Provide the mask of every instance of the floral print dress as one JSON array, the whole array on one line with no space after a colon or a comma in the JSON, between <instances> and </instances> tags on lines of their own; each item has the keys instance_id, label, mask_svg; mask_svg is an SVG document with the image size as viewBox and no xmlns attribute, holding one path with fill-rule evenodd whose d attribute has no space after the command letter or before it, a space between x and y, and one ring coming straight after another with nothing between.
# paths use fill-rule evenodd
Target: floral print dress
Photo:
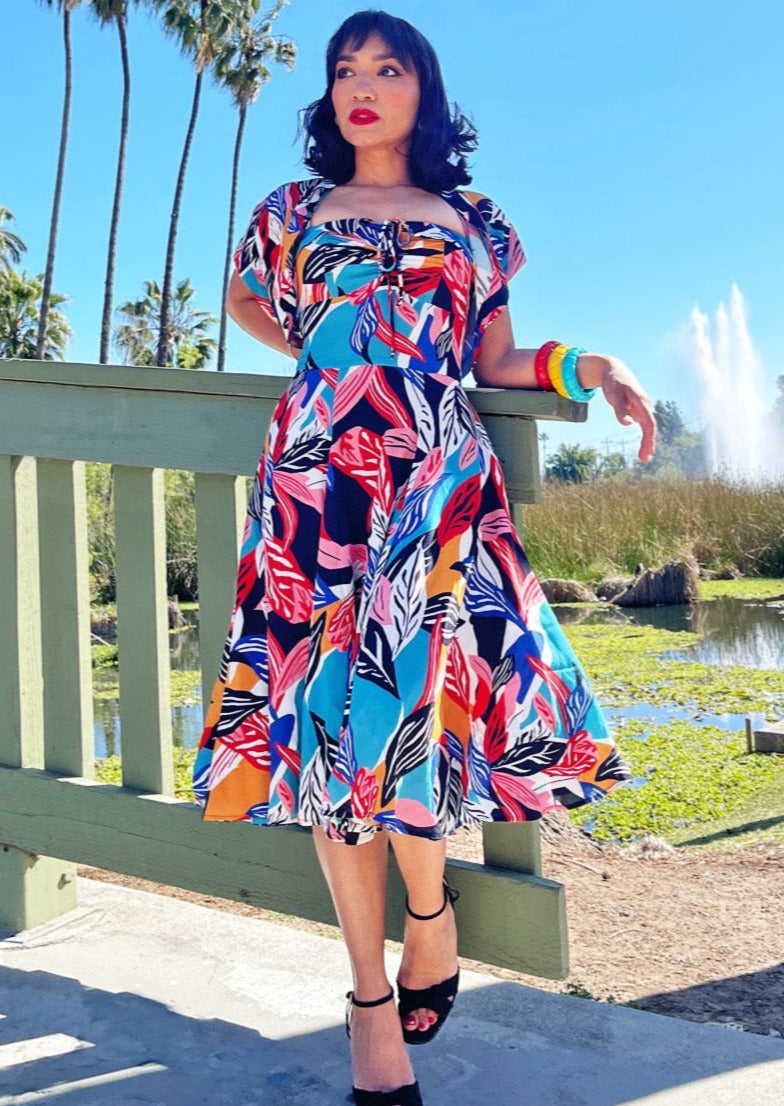
<instances>
[{"instance_id":1,"label":"floral print dress","mask_svg":"<svg viewBox=\"0 0 784 1106\"><path fill-rule=\"evenodd\" d=\"M249 505L237 582L236 604L194 769L194 790L205 820L245 820L262 825L320 825L331 838L360 844L380 828L436 839L483 821L521 821L590 802L630 779L584 675L532 572L513 524L499 461L463 386L485 329L508 302L507 282L525 260L517 235L498 206L478 193L455 191L442 194L459 214L463 233L429 223L347 218L316 223L310 218L332 184L315 179L283 185L258 205L235 256L235 265L263 311L279 322L292 346L301 351L295 375L272 415Z\"/></svg>"}]
</instances>

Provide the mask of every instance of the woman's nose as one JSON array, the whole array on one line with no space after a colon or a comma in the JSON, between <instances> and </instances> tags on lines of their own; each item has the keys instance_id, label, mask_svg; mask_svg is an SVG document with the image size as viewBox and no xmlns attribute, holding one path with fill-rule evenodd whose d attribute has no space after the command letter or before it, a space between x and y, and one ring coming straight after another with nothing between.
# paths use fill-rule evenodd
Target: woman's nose
<instances>
[{"instance_id":1,"label":"woman's nose","mask_svg":"<svg viewBox=\"0 0 784 1106\"><path fill-rule=\"evenodd\" d=\"M354 98L359 99L370 99L374 97L374 93L371 83L366 79L359 79L354 86L353 93Z\"/></svg>"}]
</instances>

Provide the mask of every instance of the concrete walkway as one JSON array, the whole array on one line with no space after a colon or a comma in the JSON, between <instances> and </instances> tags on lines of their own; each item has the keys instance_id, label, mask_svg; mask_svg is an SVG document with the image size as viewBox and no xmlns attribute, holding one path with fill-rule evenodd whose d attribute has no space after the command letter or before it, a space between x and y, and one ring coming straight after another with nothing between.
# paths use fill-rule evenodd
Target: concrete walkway
<instances>
[{"instance_id":1,"label":"concrete walkway","mask_svg":"<svg viewBox=\"0 0 784 1106\"><path fill-rule=\"evenodd\" d=\"M342 1018L348 974L344 949L338 941L162 896L79 879L80 907L69 916L0 942L0 1106L45 1103L90 1106L344 1106L349 1091L348 1053ZM781 1106L784 1101L784 1041L551 993L466 971L456 1010L444 1032L429 1046L412 1052L427 1106L748 1106Z\"/></svg>"}]
</instances>

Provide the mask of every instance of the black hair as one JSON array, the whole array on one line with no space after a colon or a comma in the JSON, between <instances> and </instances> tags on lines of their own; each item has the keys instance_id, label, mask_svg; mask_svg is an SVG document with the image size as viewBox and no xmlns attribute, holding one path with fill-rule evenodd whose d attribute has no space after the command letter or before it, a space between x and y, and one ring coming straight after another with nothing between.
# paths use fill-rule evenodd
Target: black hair
<instances>
[{"instance_id":1,"label":"black hair","mask_svg":"<svg viewBox=\"0 0 784 1106\"><path fill-rule=\"evenodd\" d=\"M379 10L365 10L348 17L331 38L327 47L326 64L327 87L323 95L303 110L302 127L305 137L305 165L315 173L338 184L346 183L353 175L355 163L353 146L344 139L335 120L332 96L337 61L346 47L360 48L374 31L388 44L392 52L407 69L414 68L419 78L420 98L416 123L409 141L408 162L412 184L430 192L445 192L471 181L465 156L477 147L476 129L455 104L450 109L437 57L428 40L408 22Z\"/></svg>"}]
</instances>

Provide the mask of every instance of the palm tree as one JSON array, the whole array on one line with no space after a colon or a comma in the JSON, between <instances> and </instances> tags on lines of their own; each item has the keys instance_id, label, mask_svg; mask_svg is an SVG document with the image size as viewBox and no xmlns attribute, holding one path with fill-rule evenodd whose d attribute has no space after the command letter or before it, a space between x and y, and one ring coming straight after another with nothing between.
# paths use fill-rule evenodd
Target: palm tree
<instances>
[{"instance_id":1,"label":"palm tree","mask_svg":"<svg viewBox=\"0 0 784 1106\"><path fill-rule=\"evenodd\" d=\"M52 288L61 199L67 147L70 113L72 82L72 62L70 32L70 13L80 4L82 0L42 0L48 7L55 8L62 17L65 70L65 78L59 149L46 264L38 324L38 332L36 346L36 358L45 360L45 351L47 340L48 317L52 295Z\"/></svg>"},{"instance_id":2,"label":"palm tree","mask_svg":"<svg viewBox=\"0 0 784 1106\"><path fill-rule=\"evenodd\" d=\"M228 89L238 110L238 124L235 138L230 195L227 243L222 291L217 370L223 372L225 365L227 317L226 302L233 251L237 187L240 155L248 107L257 99L263 85L269 80L271 75L266 63L270 60L285 64L291 71L296 57L296 46L289 40L277 39L270 34L272 23L289 0L277 0L269 14L255 24L252 20L252 4L248 4L241 23L236 25L215 62L215 73L219 82Z\"/></svg>"},{"instance_id":3,"label":"palm tree","mask_svg":"<svg viewBox=\"0 0 784 1106\"><path fill-rule=\"evenodd\" d=\"M3 228L3 224L7 219L9 223L15 221L13 213L7 208L0 206L0 274L9 274L13 265L18 264L22 254L27 249L26 245L20 237L11 231Z\"/></svg>"},{"instance_id":4,"label":"palm tree","mask_svg":"<svg viewBox=\"0 0 784 1106\"><path fill-rule=\"evenodd\" d=\"M216 341L207 333L219 320L207 312L196 310L192 304L195 291L187 277L176 285L169 320L168 366L195 369L204 369L216 349ZM117 309L121 320L114 333L114 344L124 363L140 366L155 366L158 362L160 316L162 292L156 281L144 281L144 294L136 301L128 301Z\"/></svg>"},{"instance_id":5,"label":"palm tree","mask_svg":"<svg viewBox=\"0 0 784 1106\"><path fill-rule=\"evenodd\" d=\"M104 364L108 363L117 238L125 170L130 98L130 71L127 46L126 23L128 0L89 0L93 12L102 26L112 23L117 27L123 76L123 88L120 133L112 211L107 256L100 338L99 363Z\"/></svg>"},{"instance_id":6,"label":"palm tree","mask_svg":"<svg viewBox=\"0 0 784 1106\"><path fill-rule=\"evenodd\" d=\"M0 358L42 359L46 360L63 359L71 333L66 317L58 308L69 298L65 295L50 291L49 308L43 347L39 348L40 301L43 289L43 279L41 275L31 278L25 272L19 273L13 270L0 275Z\"/></svg>"},{"instance_id":7,"label":"palm tree","mask_svg":"<svg viewBox=\"0 0 784 1106\"><path fill-rule=\"evenodd\" d=\"M191 110L178 172L170 220L161 298L158 334L157 364L163 366L169 362L169 348L172 338L170 327L171 299L177 230L186 171L199 108L203 72L214 60L220 47L242 10L248 3L257 9L259 0L179 0L149 0L161 14L165 30L179 39L184 52L193 57L196 73Z\"/></svg>"},{"instance_id":8,"label":"palm tree","mask_svg":"<svg viewBox=\"0 0 784 1106\"><path fill-rule=\"evenodd\" d=\"M576 444L570 445L562 444L552 456L546 467L546 479L574 483L581 483L590 480L595 471L598 457L596 450L589 447L582 447Z\"/></svg>"}]
</instances>

